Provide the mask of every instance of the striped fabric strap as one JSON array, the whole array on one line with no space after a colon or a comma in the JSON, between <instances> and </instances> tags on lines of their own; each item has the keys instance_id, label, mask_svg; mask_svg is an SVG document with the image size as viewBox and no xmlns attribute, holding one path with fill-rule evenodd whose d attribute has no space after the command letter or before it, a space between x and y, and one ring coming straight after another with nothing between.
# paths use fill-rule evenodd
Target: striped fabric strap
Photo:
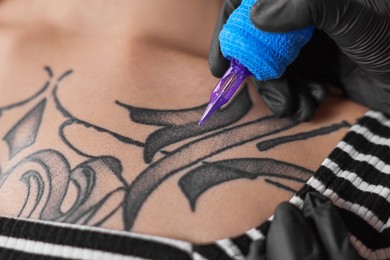
<instances>
[{"instance_id":1,"label":"striped fabric strap","mask_svg":"<svg viewBox=\"0 0 390 260\"><path fill-rule=\"evenodd\" d=\"M382 113L369 110L349 131L336 148L323 163L319 169L290 202L301 207L304 198L307 193L313 191L319 192L330 198L333 203L337 208L352 236L351 240L358 251L364 257L370 259L390 259L390 230L389 226L390 206L390 119Z\"/></svg>"},{"instance_id":2,"label":"striped fabric strap","mask_svg":"<svg viewBox=\"0 0 390 260\"><path fill-rule=\"evenodd\" d=\"M138 235L126 232L105 230L105 229L82 226L60 223L26 220L9 218L0 218L0 259L13 259L17 260L26 259L40 259L44 260L55 259L102 259L117 260L140 259L192 259L192 248L191 244L185 242L169 239L143 235Z\"/></svg>"}]
</instances>

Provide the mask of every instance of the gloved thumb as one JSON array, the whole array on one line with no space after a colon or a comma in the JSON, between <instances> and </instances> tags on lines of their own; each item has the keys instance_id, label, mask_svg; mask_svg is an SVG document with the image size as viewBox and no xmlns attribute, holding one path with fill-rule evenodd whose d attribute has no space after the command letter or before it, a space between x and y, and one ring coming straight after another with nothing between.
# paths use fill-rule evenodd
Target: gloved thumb
<instances>
[{"instance_id":1,"label":"gloved thumb","mask_svg":"<svg viewBox=\"0 0 390 260\"><path fill-rule=\"evenodd\" d=\"M343 34L348 34L348 30L353 29L355 26L357 30L361 30L360 26L356 26L357 20L362 21L366 24L372 12L371 8L361 1L349 0L260 0L251 8L251 20L260 30L275 32L286 32L310 26L314 26L326 32L331 35L344 30Z\"/></svg>"},{"instance_id":2,"label":"gloved thumb","mask_svg":"<svg viewBox=\"0 0 390 260\"><path fill-rule=\"evenodd\" d=\"M310 11L310 1L304 0L260 0L252 7L250 16L252 21L255 26L264 31L277 32L286 32L298 29L304 28L312 23L312 19Z\"/></svg>"}]
</instances>

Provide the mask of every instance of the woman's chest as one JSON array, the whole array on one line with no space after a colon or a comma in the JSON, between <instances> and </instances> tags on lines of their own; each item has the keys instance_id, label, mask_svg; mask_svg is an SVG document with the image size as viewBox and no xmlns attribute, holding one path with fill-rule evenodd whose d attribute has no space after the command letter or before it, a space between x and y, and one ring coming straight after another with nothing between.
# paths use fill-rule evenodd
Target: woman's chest
<instances>
[{"instance_id":1,"label":"woman's chest","mask_svg":"<svg viewBox=\"0 0 390 260\"><path fill-rule=\"evenodd\" d=\"M289 198L311 175L341 137L351 123L363 112L364 108L339 99L331 99L322 109L315 122L298 125L290 119L273 118L252 87L244 88L231 104L219 112L202 128L197 123L205 107L209 92L216 80L209 75L206 60L163 48L139 46L124 49L123 44L94 44L90 41L52 39L45 41L43 37L33 38L23 44L23 40L0 49L4 69L0 75L0 214L105 227L173 237L201 242L237 234L257 225L271 215L276 204Z\"/></svg>"}]
</instances>

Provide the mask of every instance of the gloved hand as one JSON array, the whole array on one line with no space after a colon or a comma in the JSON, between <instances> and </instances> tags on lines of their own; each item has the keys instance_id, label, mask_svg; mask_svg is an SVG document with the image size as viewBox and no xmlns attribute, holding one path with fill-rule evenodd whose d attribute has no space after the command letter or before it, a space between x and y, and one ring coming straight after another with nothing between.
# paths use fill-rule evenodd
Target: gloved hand
<instances>
[{"instance_id":1,"label":"gloved hand","mask_svg":"<svg viewBox=\"0 0 390 260\"><path fill-rule=\"evenodd\" d=\"M308 260L325 260L329 259L336 260L351 260L362 259L358 254L349 241L349 235L345 226L337 211L327 198L318 193L307 193L302 211L293 205L286 202L279 205L275 212L274 219L271 223L266 240L255 241L251 246L247 260L299 260L303 259Z\"/></svg>"},{"instance_id":2,"label":"gloved hand","mask_svg":"<svg viewBox=\"0 0 390 260\"><path fill-rule=\"evenodd\" d=\"M256 26L265 31L280 32L290 31L312 25L325 32L332 38L341 50L340 63L340 77L344 91L351 98L371 108L390 114L390 1L386 0L268 0L261 0L251 9L251 19Z\"/></svg>"},{"instance_id":3,"label":"gloved hand","mask_svg":"<svg viewBox=\"0 0 390 260\"><path fill-rule=\"evenodd\" d=\"M263 81L259 81L254 78L251 79L258 90L261 97L276 117L290 116L297 121L306 121L310 119L319 103L325 99L326 95L325 83L335 84L334 76L337 66L337 61L336 48L333 42L323 33L316 31L313 36L311 41L302 49L298 58L291 64L287 68L282 78L278 80ZM210 50L209 63L212 74L217 77L222 77L229 66L229 62L225 59L220 50L219 34L230 15L241 3L241 0L226 0L222 8L220 15L216 24ZM323 70L323 67L328 67L333 69L332 73Z\"/></svg>"},{"instance_id":4,"label":"gloved hand","mask_svg":"<svg viewBox=\"0 0 390 260\"><path fill-rule=\"evenodd\" d=\"M358 0L300 0L296 1L286 0L261 0L252 9L251 16L253 23L264 31L273 31L282 32L301 28L312 25L327 32L333 40L322 32L316 30L312 39L302 50L296 61L289 66L281 79L263 82L253 80L263 99L276 116L291 116L298 121L305 121L311 118L317 106L326 96L325 84L342 86L348 96L367 106L390 114L390 75L390 55L389 2L384 0L364 4ZM241 0L226 0L216 25L210 51L209 63L211 71L215 76L220 77L227 68L228 64L221 53L218 38L220 30L229 16L240 4ZM345 54L338 57L339 53L333 39ZM354 24L356 16L358 22Z\"/></svg>"}]
</instances>

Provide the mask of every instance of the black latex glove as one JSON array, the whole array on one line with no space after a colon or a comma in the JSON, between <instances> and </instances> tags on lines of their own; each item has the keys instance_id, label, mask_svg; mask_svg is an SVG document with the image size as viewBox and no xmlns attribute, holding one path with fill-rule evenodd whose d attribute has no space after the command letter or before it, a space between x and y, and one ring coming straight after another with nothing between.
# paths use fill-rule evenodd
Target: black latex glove
<instances>
[{"instance_id":1,"label":"black latex glove","mask_svg":"<svg viewBox=\"0 0 390 260\"><path fill-rule=\"evenodd\" d=\"M289 66L281 79L262 82L252 78L253 83L257 88L260 95L275 116L279 117L290 116L297 121L307 121L312 117L318 104L324 100L326 96L325 84L338 84L338 65L337 48L333 41L322 32L316 30L312 39L301 51L299 57ZM219 38L219 34L223 26L232 12L240 5L241 0L226 0L223 6L215 28L210 50L209 63L212 74L217 77L222 77L229 66L229 62L223 56L220 50ZM325 71L324 68L330 68Z\"/></svg>"},{"instance_id":2,"label":"black latex glove","mask_svg":"<svg viewBox=\"0 0 390 260\"><path fill-rule=\"evenodd\" d=\"M350 243L347 230L337 211L328 199L318 193L307 193L302 211L290 203L281 203L277 208L272 222L269 229L266 240L261 240L254 242L251 246L247 260L326 260L330 259L335 260L353 260L362 259Z\"/></svg>"},{"instance_id":3,"label":"black latex glove","mask_svg":"<svg viewBox=\"0 0 390 260\"><path fill-rule=\"evenodd\" d=\"M371 108L390 114L390 0L261 0L251 9L251 19L256 26L265 31L286 32L312 25L325 32L332 38L341 50L340 63L340 76L343 88L349 97Z\"/></svg>"}]
</instances>

